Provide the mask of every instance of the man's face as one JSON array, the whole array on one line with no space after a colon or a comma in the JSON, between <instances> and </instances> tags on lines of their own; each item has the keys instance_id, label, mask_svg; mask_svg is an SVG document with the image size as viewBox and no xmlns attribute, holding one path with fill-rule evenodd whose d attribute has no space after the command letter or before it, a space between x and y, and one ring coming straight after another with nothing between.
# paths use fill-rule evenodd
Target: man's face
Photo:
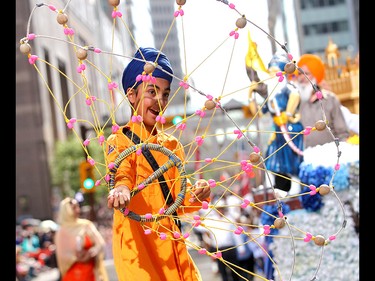
<instances>
[{"instance_id":1,"label":"man's face","mask_svg":"<svg viewBox=\"0 0 375 281\"><path fill-rule=\"evenodd\" d=\"M297 87L299 91L301 97L301 101L303 102L308 101L311 97L313 93L313 88L311 84L311 83L316 84L316 80L306 65L302 65L304 66L300 67L304 72L304 74L300 73L297 78L297 80L295 84Z\"/></svg>"},{"instance_id":2,"label":"man's face","mask_svg":"<svg viewBox=\"0 0 375 281\"><path fill-rule=\"evenodd\" d=\"M144 82L138 86L136 90L136 94L131 94L129 97L130 102L133 104L136 114L142 116L144 125L150 132L154 129L156 122L156 117L160 115L167 105L169 100L170 90L170 84L167 80L160 78L156 78L155 84L149 83Z\"/></svg>"},{"instance_id":3,"label":"man's face","mask_svg":"<svg viewBox=\"0 0 375 281\"><path fill-rule=\"evenodd\" d=\"M299 73L298 78L297 76L297 80L299 84L299 85L310 84L309 80L308 79L316 81L314 77L306 65L301 66L303 67L299 67L304 71L304 75L303 73ZM306 77L307 75L307 79Z\"/></svg>"}]
</instances>

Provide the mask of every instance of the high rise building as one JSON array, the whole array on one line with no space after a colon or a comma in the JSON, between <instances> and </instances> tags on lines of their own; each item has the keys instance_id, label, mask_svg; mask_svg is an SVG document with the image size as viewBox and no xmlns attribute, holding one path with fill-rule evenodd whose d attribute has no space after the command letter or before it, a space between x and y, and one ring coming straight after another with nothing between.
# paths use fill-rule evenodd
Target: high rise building
<instances>
[{"instance_id":1,"label":"high rise building","mask_svg":"<svg viewBox=\"0 0 375 281\"><path fill-rule=\"evenodd\" d=\"M294 1L297 23L298 35L301 53L313 53L324 57L325 49L331 39L336 44L341 54L339 59L343 64L347 57L354 57L359 51L359 0L301 0L299 1Z\"/></svg>"},{"instance_id":2,"label":"high rise building","mask_svg":"<svg viewBox=\"0 0 375 281\"><path fill-rule=\"evenodd\" d=\"M173 67L174 75L177 77L183 77L181 65L180 50L176 24L171 25L173 21L173 15L176 8L175 4L176 0L153 0L149 1L152 23L152 32L156 48L160 49L162 47L163 52L167 55ZM177 96L173 99L173 103L168 108L168 114L172 115L181 113L181 108L185 102L182 88ZM180 81L174 78L171 87L172 91L178 89Z\"/></svg>"}]
</instances>

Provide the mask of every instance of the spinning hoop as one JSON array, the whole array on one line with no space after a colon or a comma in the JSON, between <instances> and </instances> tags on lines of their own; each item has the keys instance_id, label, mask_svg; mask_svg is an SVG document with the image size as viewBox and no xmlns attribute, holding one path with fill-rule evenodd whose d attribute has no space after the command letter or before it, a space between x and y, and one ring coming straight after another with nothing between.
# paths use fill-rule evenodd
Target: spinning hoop
<instances>
[{"instance_id":1,"label":"spinning hoop","mask_svg":"<svg viewBox=\"0 0 375 281\"><path fill-rule=\"evenodd\" d=\"M182 161L170 150L158 144L154 144L148 143L149 144L134 145L121 152L117 157L114 163L114 168L110 170L110 179L108 184L109 190L113 190L115 183L115 175L123 160L133 153L136 153L140 149L147 149L160 152L169 157L169 160L150 175L147 179L142 182L131 191L131 197L134 196L167 171L173 167L178 169L181 179L181 185L180 192L172 205L165 209L161 209L158 214L153 215L149 214L141 215L135 213L126 208L121 208L120 211L126 216L136 221L143 222L153 222L158 221L173 214L182 203L185 197L187 186L187 180L185 176L186 174Z\"/></svg>"}]
</instances>

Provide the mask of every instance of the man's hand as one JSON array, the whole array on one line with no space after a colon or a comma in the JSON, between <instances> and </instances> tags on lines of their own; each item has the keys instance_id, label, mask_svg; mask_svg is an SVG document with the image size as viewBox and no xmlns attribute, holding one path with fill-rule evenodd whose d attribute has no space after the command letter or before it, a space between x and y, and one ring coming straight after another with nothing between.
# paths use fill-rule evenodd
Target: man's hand
<instances>
[{"instance_id":1,"label":"man's hand","mask_svg":"<svg viewBox=\"0 0 375 281\"><path fill-rule=\"evenodd\" d=\"M119 209L127 207L129 205L131 197L129 188L128 187L124 185L120 185L110 191L109 194L107 198L107 204L108 208L114 208Z\"/></svg>"},{"instance_id":2,"label":"man's hand","mask_svg":"<svg viewBox=\"0 0 375 281\"><path fill-rule=\"evenodd\" d=\"M192 197L190 200L190 202L203 201L208 198L210 197L211 189L207 181L203 179L199 179L192 188Z\"/></svg>"}]
</instances>

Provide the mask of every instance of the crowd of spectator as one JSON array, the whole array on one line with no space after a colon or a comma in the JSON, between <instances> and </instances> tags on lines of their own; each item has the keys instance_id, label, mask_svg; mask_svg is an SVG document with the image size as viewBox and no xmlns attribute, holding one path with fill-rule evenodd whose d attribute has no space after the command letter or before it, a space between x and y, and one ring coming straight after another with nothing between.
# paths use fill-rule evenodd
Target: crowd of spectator
<instances>
[{"instance_id":1,"label":"crowd of spectator","mask_svg":"<svg viewBox=\"0 0 375 281\"><path fill-rule=\"evenodd\" d=\"M53 220L42 221L34 218L26 218L16 223L15 239L16 241L16 281L30 281L37 277L39 273L44 272L57 267L56 254L56 246L54 240L55 234L59 226L58 223ZM102 235L106 242L104 259L112 259L112 239L111 214L106 207L99 207L97 213L97 220L95 223L99 231ZM84 212L81 216L87 216ZM44 224L44 222L48 222L48 224Z\"/></svg>"}]
</instances>

